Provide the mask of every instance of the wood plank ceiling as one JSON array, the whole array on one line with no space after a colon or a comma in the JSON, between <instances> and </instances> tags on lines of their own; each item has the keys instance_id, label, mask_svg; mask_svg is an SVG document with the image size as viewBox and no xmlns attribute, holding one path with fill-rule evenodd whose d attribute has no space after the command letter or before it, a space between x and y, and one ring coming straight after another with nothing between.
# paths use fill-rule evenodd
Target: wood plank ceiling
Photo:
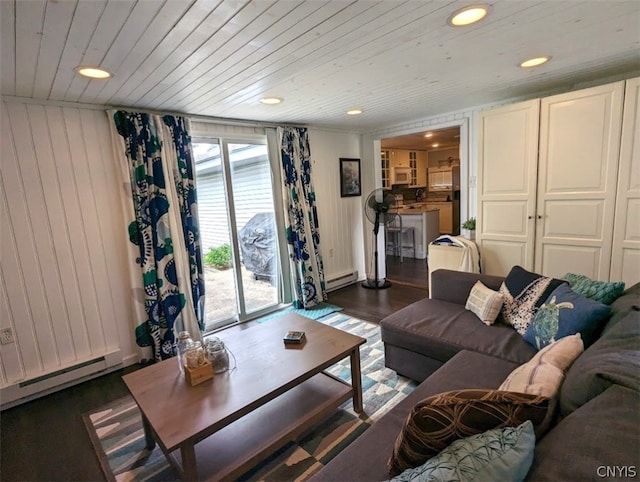
<instances>
[{"instance_id":1,"label":"wood plank ceiling","mask_svg":"<svg viewBox=\"0 0 640 482\"><path fill-rule=\"evenodd\" d=\"M636 0L522 0L497 0L492 2L490 15L475 26L452 28L445 23L451 13L471 2L428 0L328 0L187 0L1 0L0 5L1 37L1 89L2 95L103 105L127 106L221 117L324 126L364 132L389 125L488 103L557 89L608 76L637 75L640 68L640 3ZM115 74L110 80L87 80L73 71L78 65L101 65ZM526 71L516 66L524 59L543 54L552 56L550 63ZM283 97L285 101L275 106L263 106L258 100L267 95ZM356 106L365 112L359 116L347 116L345 111Z\"/></svg>"}]
</instances>

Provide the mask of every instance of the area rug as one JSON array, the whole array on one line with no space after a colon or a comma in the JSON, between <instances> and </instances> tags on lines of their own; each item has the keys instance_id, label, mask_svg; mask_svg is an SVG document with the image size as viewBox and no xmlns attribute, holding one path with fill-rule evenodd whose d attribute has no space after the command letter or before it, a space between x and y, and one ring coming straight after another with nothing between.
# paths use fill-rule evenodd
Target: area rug
<instances>
[{"instance_id":1,"label":"area rug","mask_svg":"<svg viewBox=\"0 0 640 482\"><path fill-rule=\"evenodd\" d=\"M332 326L366 338L368 342L360 348L364 406L365 413L358 415L353 411L351 399L344 403L336 413L295 442L290 443L239 479L245 481L304 481L316 472L415 388L416 383L397 374L384 366L384 354L378 325L337 313L318 320ZM176 473L166 460L161 450L157 447L151 452L145 449L140 414L133 399L127 396L84 416L85 423L94 447L108 480L117 481L179 481ZM326 370L349 383L351 377L350 366L348 358Z\"/></svg>"},{"instance_id":2,"label":"area rug","mask_svg":"<svg viewBox=\"0 0 640 482\"><path fill-rule=\"evenodd\" d=\"M256 322L261 323L282 316L289 313L294 313L315 320L322 318L330 314L344 310L343 308L324 302L322 302L309 309L297 309L292 306L265 316L257 319Z\"/></svg>"}]
</instances>

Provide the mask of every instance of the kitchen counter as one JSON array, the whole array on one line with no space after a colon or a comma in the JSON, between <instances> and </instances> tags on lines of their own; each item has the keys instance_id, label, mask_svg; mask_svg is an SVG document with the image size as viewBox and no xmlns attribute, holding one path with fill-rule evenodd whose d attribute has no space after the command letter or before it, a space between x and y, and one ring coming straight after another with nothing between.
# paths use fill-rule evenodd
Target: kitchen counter
<instances>
[{"instance_id":1,"label":"kitchen counter","mask_svg":"<svg viewBox=\"0 0 640 482\"><path fill-rule=\"evenodd\" d=\"M410 207L405 205L397 211L402 220L402 224L403 228L414 228L415 232L415 258L420 259L425 259L427 254L428 245L440 235L439 228L439 213L438 209L427 208L425 205L415 205ZM414 257L413 248L411 242L412 238L407 232L401 241L403 248L402 252L404 257ZM387 245L387 254L393 255L393 250L389 250L389 242Z\"/></svg>"},{"instance_id":2,"label":"kitchen counter","mask_svg":"<svg viewBox=\"0 0 640 482\"><path fill-rule=\"evenodd\" d=\"M398 207L397 212L400 214L419 214L432 211L438 211L438 209L431 207L427 207L426 203L414 203L410 204L406 204Z\"/></svg>"}]
</instances>

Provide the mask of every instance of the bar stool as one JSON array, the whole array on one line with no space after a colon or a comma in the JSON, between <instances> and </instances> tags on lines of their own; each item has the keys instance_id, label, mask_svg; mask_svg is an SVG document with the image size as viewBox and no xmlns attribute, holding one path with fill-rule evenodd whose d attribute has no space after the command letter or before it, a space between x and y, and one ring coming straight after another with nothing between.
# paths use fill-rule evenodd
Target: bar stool
<instances>
[{"instance_id":1,"label":"bar stool","mask_svg":"<svg viewBox=\"0 0 640 482\"><path fill-rule=\"evenodd\" d=\"M403 263L403 248L413 248L413 257L416 257L415 227L404 227L402 223L402 215L397 215L391 223L385 226L385 236L387 247L390 243L393 255L395 255L399 250L400 262ZM408 232L411 236L412 245L405 245L404 240L405 236Z\"/></svg>"}]
</instances>

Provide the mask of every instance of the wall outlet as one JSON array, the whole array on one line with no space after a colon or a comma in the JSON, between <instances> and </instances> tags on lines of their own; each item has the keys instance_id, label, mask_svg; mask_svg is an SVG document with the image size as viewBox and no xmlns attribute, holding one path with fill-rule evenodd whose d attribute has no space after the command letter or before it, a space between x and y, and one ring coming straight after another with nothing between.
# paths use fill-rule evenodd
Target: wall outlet
<instances>
[{"instance_id":1,"label":"wall outlet","mask_svg":"<svg viewBox=\"0 0 640 482\"><path fill-rule=\"evenodd\" d=\"M333 258L334 254L333 252L333 248L330 248L329 251L329 257L332 258Z\"/></svg>"},{"instance_id":2,"label":"wall outlet","mask_svg":"<svg viewBox=\"0 0 640 482\"><path fill-rule=\"evenodd\" d=\"M1 330L0 331L0 344L5 345L5 344L9 344L14 342L13 332L11 328L6 328Z\"/></svg>"}]
</instances>

